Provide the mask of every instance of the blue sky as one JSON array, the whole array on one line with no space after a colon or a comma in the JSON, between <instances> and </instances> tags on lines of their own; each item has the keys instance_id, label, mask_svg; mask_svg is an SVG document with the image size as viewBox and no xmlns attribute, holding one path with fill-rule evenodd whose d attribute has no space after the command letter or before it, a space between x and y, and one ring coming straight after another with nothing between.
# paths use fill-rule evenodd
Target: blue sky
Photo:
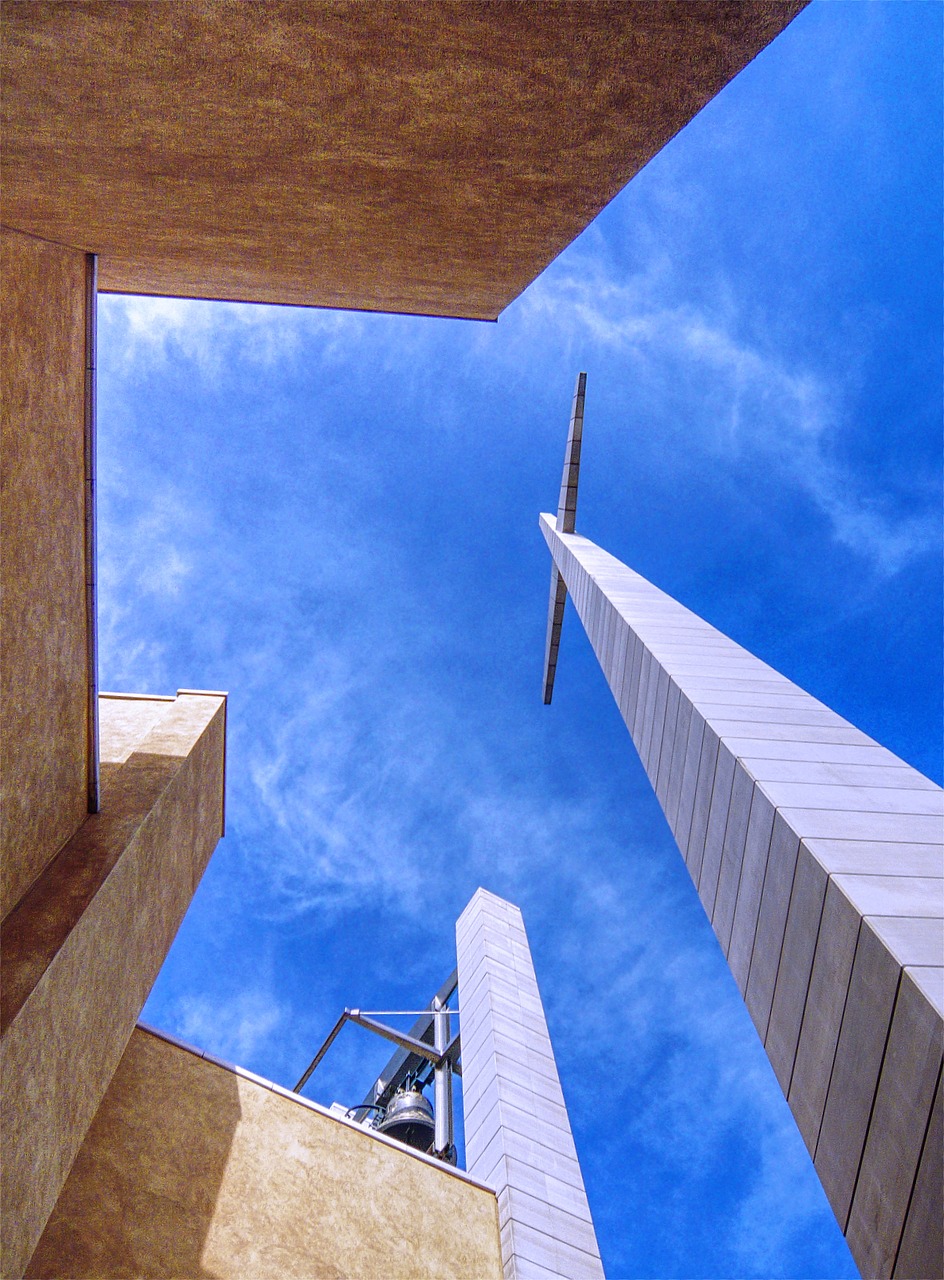
<instances>
[{"instance_id":1,"label":"blue sky","mask_svg":"<svg viewBox=\"0 0 944 1280\"><path fill-rule=\"evenodd\" d=\"M99 404L101 687L166 694L179 686L229 690L228 834L218 848L145 1010L145 1019L285 1084L292 1084L343 1007L412 1008L425 1002L454 964L453 921L480 883L522 907L609 1277L847 1277L856 1271L576 616L567 612L553 707L540 700L549 565L537 512L555 507L574 375L589 372L578 528L940 782L940 7L933 3L815 3L679 135L494 324L110 296L101 298ZM348 1028L306 1091L321 1102L358 1100L387 1054L367 1033Z\"/></svg>"}]
</instances>

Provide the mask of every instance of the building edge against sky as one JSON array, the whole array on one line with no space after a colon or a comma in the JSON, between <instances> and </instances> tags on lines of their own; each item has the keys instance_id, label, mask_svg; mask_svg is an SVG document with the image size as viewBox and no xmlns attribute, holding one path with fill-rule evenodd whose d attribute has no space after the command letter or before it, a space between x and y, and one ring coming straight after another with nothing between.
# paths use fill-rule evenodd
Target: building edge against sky
<instances>
[{"instance_id":1,"label":"building edge against sky","mask_svg":"<svg viewBox=\"0 0 944 1280\"><path fill-rule=\"evenodd\" d=\"M944 1036L944 794L940 787L602 549L574 532L587 379L581 372L576 383L557 516L541 514L540 526L553 558L543 687L545 703L551 699L567 595L579 615L857 1264L866 1277L933 1277L944 1273L944 1171L942 1075Z\"/></svg>"},{"instance_id":2,"label":"building edge against sky","mask_svg":"<svg viewBox=\"0 0 944 1280\"><path fill-rule=\"evenodd\" d=\"M465 1033L462 1056L470 1155L468 1173L454 1168L321 1105L142 1024L135 1029L25 1273L32 1280L92 1280L103 1275L247 1275L268 1280L287 1274L342 1274L354 1277L456 1276L538 1280L551 1276L588 1280L603 1273L520 912L517 908L480 888L456 924L459 987Z\"/></svg>"},{"instance_id":3,"label":"building edge against sky","mask_svg":"<svg viewBox=\"0 0 944 1280\"><path fill-rule=\"evenodd\" d=\"M420 1252L429 1276L502 1276L496 1197L486 1184L344 1118L281 1087L140 1023L135 1029L25 1273L30 1278L99 1280L104 1275L252 1277L256 1280L274 1280L287 1275L337 1274L369 1280L377 1276L414 1276ZM422 1220L422 1238L413 1227Z\"/></svg>"},{"instance_id":4,"label":"building edge against sky","mask_svg":"<svg viewBox=\"0 0 944 1280\"><path fill-rule=\"evenodd\" d=\"M267 2L243 6L213 0L182 6L10 1L3 6L3 223L38 237L94 252L102 290L494 319L661 148L804 8L807 0L746 0L724 5L593 3L576 0L493 6L445 0L365 5L357 0Z\"/></svg>"},{"instance_id":5,"label":"building edge against sky","mask_svg":"<svg viewBox=\"0 0 944 1280\"><path fill-rule=\"evenodd\" d=\"M310 6L252 6L229 32L224 5L207 4L189 11L187 41L177 40L171 6L4 5L4 221L3 867L4 1274L22 1274L87 1134L97 1142L110 1121L101 1101L122 1083L123 1052L142 1064L184 1061L133 1025L222 828L225 767L225 694L181 690L176 698L97 696L94 635L94 461L95 281L105 288L493 317L654 153L803 6L793 2L716 7L569 4L531 12L519 31L502 36L511 64L500 66L487 139L456 148L453 103L464 94L452 75L417 130L445 148L414 166L408 147L392 184L385 163L367 164L370 201L344 170L324 161L358 142L344 110L311 144L321 190L320 216L300 232L291 208L309 194L284 181L293 120L317 118L303 96L319 90L306 80L268 143L272 169L243 175L263 186L229 182L245 132L223 128L234 94L264 127L252 86L274 66L291 79L276 53L293 42L265 38L273 13L290 14L293 35L325 49L345 23L352 62L332 65L342 107L377 35L363 31L363 6L335 6L326 17ZM390 40L398 59L427 41L446 68L458 38L468 67L494 58L478 6L430 5L420 29ZM568 79L545 78L547 102L522 97L514 60L542 62L582 30L594 56ZM398 104L415 99L416 80L368 76L372 154L382 159ZM254 1106L283 1124L283 1110L245 1084L224 1081L200 1065L200 1080L236 1099L248 1118L231 1132L251 1135ZM352 190L357 204L387 210L388 220L360 227L356 253L332 254ZM591 172L580 147L555 151L563 109L576 105L567 137L592 120L602 141ZM441 180L417 205L443 214L424 224L403 217L402 187L416 197L418 176ZM506 185L495 188L489 148L501 136L528 144L506 160ZM245 249L245 209L234 207L226 193L245 190L259 215ZM133 1124L145 1098L131 1086L121 1100L123 1123ZM627 93L607 96L607 68L628 66ZM152 130L130 146L122 130L143 112ZM515 166L532 171L535 154L553 182L519 182ZM456 165L461 153L478 157L478 189ZM255 49L231 80L233 47ZM314 252L336 272L311 281ZM439 274L427 272L432 234ZM113 87L90 95L89 83ZM482 208L502 215L490 225Z\"/></svg>"}]
</instances>

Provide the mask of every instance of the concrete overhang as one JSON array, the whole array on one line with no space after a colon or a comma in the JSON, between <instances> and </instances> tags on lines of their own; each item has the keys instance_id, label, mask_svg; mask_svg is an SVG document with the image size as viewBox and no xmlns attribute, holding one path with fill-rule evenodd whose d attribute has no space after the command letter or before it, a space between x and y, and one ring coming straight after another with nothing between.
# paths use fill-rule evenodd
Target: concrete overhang
<instances>
[{"instance_id":1,"label":"concrete overhang","mask_svg":"<svg viewBox=\"0 0 944 1280\"><path fill-rule=\"evenodd\" d=\"M803 8L806 0L553 0L482 3L458 0L299 3L292 0L76 3L8 2L3 5L3 222L22 231L97 253L101 290L420 313L493 320L677 132Z\"/></svg>"}]
</instances>

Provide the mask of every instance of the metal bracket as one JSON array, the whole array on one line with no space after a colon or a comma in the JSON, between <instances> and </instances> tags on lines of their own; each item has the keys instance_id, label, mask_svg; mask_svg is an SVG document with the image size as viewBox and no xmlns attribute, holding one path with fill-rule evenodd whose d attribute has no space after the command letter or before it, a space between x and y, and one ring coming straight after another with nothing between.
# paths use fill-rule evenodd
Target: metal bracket
<instances>
[{"instance_id":1,"label":"metal bracket","mask_svg":"<svg viewBox=\"0 0 944 1280\"><path fill-rule=\"evenodd\" d=\"M292 1091L299 1093L322 1060L346 1022L352 1022L379 1035L397 1045L399 1052L391 1058L361 1106L350 1109L355 1112L386 1103L407 1076L423 1062L438 1070L446 1067L461 1076L459 1057L461 1050L460 1034L451 1037L442 1049L434 1045L436 1014L455 1012L444 1009L446 1003L457 987L457 974L455 970L408 1032L403 1032L388 1026L358 1009L345 1009Z\"/></svg>"}]
</instances>

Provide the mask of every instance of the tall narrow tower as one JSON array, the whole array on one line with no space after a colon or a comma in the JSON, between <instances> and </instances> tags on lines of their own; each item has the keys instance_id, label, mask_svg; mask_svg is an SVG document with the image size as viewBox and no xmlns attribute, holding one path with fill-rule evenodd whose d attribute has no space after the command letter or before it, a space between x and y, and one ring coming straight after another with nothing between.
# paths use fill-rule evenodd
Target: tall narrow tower
<instances>
[{"instance_id":1,"label":"tall narrow tower","mask_svg":"<svg viewBox=\"0 0 944 1280\"><path fill-rule=\"evenodd\" d=\"M570 594L857 1263L866 1277L942 1276L942 1046L944 1039L944 870L941 789L796 685L574 530L586 376L577 379L558 514L539 517L553 559L543 698L551 701L565 602Z\"/></svg>"}]
</instances>

